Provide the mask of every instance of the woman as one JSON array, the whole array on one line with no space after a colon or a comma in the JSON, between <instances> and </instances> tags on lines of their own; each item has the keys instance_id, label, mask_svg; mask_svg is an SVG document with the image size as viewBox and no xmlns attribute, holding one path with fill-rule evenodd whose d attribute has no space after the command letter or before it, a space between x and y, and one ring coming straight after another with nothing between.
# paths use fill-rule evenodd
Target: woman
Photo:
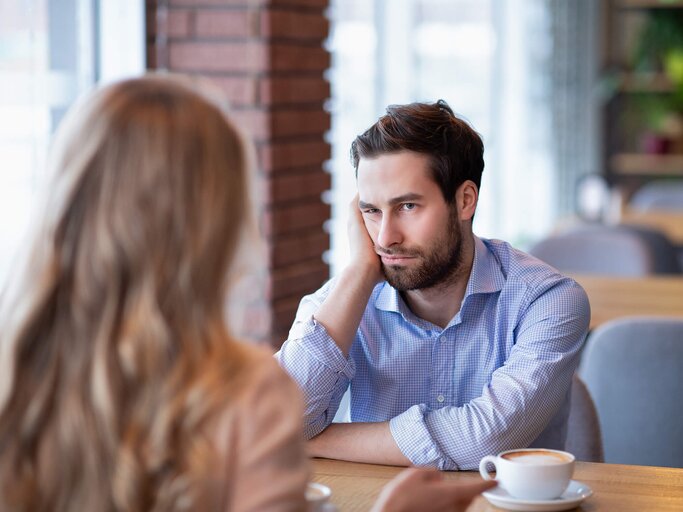
<instances>
[{"instance_id":1,"label":"woman","mask_svg":"<svg viewBox=\"0 0 683 512\"><path fill-rule=\"evenodd\" d=\"M53 185L45 219L33 245L29 263L5 304L1 333L0 388L0 510L110 510L303 510L308 468L300 433L302 408L298 391L267 353L235 342L224 322L228 273L249 220L247 195L248 147L217 103L182 79L151 76L117 83L97 91L65 120L55 141ZM429 473L414 470L404 474L385 491L376 508L384 510L408 510L419 492L435 493L451 506L458 499L467 502L484 487L455 490Z\"/></svg>"}]
</instances>

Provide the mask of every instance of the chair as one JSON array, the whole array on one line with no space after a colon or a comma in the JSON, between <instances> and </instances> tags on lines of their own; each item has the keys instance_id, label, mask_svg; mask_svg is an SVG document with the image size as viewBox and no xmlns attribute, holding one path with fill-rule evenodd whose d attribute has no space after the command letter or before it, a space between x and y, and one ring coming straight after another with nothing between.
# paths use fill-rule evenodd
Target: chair
<instances>
[{"instance_id":1,"label":"chair","mask_svg":"<svg viewBox=\"0 0 683 512\"><path fill-rule=\"evenodd\" d=\"M683 393L683 318L630 317L606 323L591 334L584 350L579 372L595 402L602 432L605 462L616 463L676 467L683 468L683 409L680 404Z\"/></svg>"},{"instance_id":2,"label":"chair","mask_svg":"<svg viewBox=\"0 0 683 512\"><path fill-rule=\"evenodd\" d=\"M569 272L637 277L655 273L655 257L649 245L637 234L626 230L600 225L576 228L545 238L533 246L529 252L533 255L561 271Z\"/></svg>"},{"instance_id":3,"label":"chair","mask_svg":"<svg viewBox=\"0 0 683 512\"><path fill-rule=\"evenodd\" d=\"M679 274L683 271L677 249L663 233L647 227L632 225L611 225L582 223L568 228L563 232L549 237L536 244L529 252L535 256L562 271L571 272L635 277L653 274Z\"/></svg>"},{"instance_id":4,"label":"chair","mask_svg":"<svg viewBox=\"0 0 683 512\"><path fill-rule=\"evenodd\" d=\"M643 211L660 210L679 210L683 211L683 180L672 181L668 180L661 180L657 181L652 181L642 186L633 196L630 201L630 207L634 209Z\"/></svg>"},{"instance_id":5,"label":"chair","mask_svg":"<svg viewBox=\"0 0 683 512\"><path fill-rule=\"evenodd\" d=\"M646 226L628 224L624 224L617 227L619 228L632 231L638 235L650 246L654 258L653 263L653 272L656 274L678 274L683 273L683 260L681 258L679 249L673 244L667 236L660 231Z\"/></svg>"},{"instance_id":6,"label":"chair","mask_svg":"<svg viewBox=\"0 0 683 512\"><path fill-rule=\"evenodd\" d=\"M596 407L584 382L575 373L572 383L567 435L565 449L576 456L577 460L589 462L604 462L604 457L600 426Z\"/></svg>"}]
</instances>

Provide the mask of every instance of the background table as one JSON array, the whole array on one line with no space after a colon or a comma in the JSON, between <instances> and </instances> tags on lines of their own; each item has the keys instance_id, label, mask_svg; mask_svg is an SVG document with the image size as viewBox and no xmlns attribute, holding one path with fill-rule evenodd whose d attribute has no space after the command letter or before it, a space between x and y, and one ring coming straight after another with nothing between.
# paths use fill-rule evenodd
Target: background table
<instances>
[{"instance_id":1,"label":"background table","mask_svg":"<svg viewBox=\"0 0 683 512\"><path fill-rule=\"evenodd\" d=\"M621 512L662 511L674 511L679 512L683 510L683 469L589 463L577 462L574 478L590 486L594 493L592 497L583 502L578 511L617 511ZM313 480L326 485L332 489L332 501L341 512L361 511L368 512L383 486L403 468L353 463L320 459L313 459ZM471 512L495 511L501 510L489 504L483 497L479 497L470 508ZM457 480L480 479L478 473L470 472L445 472L446 478Z\"/></svg>"},{"instance_id":2,"label":"background table","mask_svg":"<svg viewBox=\"0 0 683 512\"><path fill-rule=\"evenodd\" d=\"M573 278L586 290L591 306L591 330L607 321L620 317L640 315L669 316L678 316L683 317L683 276L664 276L637 278L610 277L593 275L569 274Z\"/></svg>"}]
</instances>

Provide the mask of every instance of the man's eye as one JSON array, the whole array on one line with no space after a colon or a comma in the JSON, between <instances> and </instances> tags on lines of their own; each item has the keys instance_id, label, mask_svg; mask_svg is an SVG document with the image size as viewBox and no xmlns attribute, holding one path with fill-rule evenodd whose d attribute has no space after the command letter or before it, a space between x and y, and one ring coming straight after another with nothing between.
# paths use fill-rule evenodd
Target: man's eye
<instances>
[{"instance_id":1,"label":"man's eye","mask_svg":"<svg viewBox=\"0 0 683 512\"><path fill-rule=\"evenodd\" d=\"M370 208L363 210L363 213L370 214L374 214L378 212L378 209L374 208Z\"/></svg>"},{"instance_id":2,"label":"man's eye","mask_svg":"<svg viewBox=\"0 0 683 512\"><path fill-rule=\"evenodd\" d=\"M417 205L414 203L403 203L402 205L402 209L407 210L411 210L415 209Z\"/></svg>"}]
</instances>

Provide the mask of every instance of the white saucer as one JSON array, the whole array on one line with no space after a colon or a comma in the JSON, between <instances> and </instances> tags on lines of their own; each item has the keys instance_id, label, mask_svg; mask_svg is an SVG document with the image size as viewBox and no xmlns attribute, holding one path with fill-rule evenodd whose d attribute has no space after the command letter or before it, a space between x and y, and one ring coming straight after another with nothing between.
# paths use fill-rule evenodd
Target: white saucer
<instances>
[{"instance_id":1,"label":"white saucer","mask_svg":"<svg viewBox=\"0 0 683 512\"><path fill-rule=\"evenodd\" d=\"M484 492L483 496L493 505L504 509L516 511L533 511L546 512L568 510L576 507L584 500L592 495L593 493L589 486L578 481L572 480L563 494L558 498L551 500L525 500L512 497L502 487L497 487L489 491Z\"/></svg>"}]
</instances>

